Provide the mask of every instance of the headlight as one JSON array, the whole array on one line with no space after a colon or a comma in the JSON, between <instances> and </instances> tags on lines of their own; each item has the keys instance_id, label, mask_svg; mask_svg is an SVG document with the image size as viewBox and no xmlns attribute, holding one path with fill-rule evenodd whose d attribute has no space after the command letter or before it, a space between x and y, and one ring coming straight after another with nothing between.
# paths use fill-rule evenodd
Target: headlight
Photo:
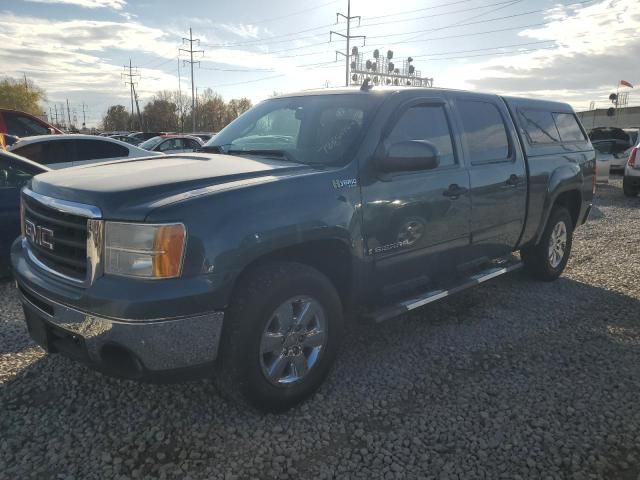
<instances>
[{"instance_id":1,"label":"headlight","mask_svg":"<svg viewBox=\"0 0 640 480\"><path fill-rule=\"evenodd\" d=\"M186 235L184 224L143 224L112 222L107 221L105 225L105 273L109 274L147 278L174 278L181 275L182 264Z\"/></svg>"}]
</instances>

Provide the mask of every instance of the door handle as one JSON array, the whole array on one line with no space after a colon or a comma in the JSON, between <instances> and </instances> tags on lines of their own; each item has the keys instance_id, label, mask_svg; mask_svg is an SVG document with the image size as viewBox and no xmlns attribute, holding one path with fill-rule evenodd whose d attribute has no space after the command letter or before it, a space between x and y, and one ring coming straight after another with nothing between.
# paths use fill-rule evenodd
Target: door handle
<instances>
[{"instance_id":1,"label":"door handle","mask_svg":"<svg viewBox=\"0 0 640 480\"><path fill-rule=\"evenodd\" d=\"M518 175L512 174L506 181L506 185L516 187L519 183L520 179Z\"/></svg>"},{"instance_id":2,"label":"door handle","mask_svg":"<svg viewBox=\"0 0 640 480\"><path fill-rule=\"evenodd\" d=\"M448 188L447 190L443 191L443 196L448 197L452 199L456 199L460 197L462 195L467 193L468 189L464 187L461 187L457 184L451 184Z\"/></svg>"}]
</instances>

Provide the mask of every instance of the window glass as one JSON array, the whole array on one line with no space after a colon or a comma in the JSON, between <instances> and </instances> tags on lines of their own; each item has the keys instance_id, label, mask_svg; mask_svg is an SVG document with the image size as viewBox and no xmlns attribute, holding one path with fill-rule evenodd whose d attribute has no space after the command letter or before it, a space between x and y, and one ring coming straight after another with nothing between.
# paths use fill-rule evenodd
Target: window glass
<instances>
[{"instance_id":1,"label":"window glass","mask_svg":"<svg viewBox=\"0 0 640 480\"><path fill-rule=\"evenodd\" d=\"M402 115L394 127L388 138L388 143L391 144L405 141L418 140L427 141L434 145L438 153L439 163L440 167L454 165L456 162L453 148L453 144L447 120L443 107L439 106L423 105L409 108Z\"/></svg>"},{"instance_id":2,"label":"window glass","mask_svg":"<svg viewBox=\"0 0 640 480\"><path fill-rule=\"evenodd\" d=\"M3 112L3 116L6 126L8 134L20 137L49 134L50 133L47 127L41 124L32 118L12 112Z\"/></svg>"},{"instance_id":3,"label":"window glass","mask_svg":"<svg viewBox=\"0 0 640 480\"><path fill-rule=\"evenodd\" d=\"M195 150L200 148L200 144L194 140L192 139L185 139L186 146L185 147L186 149Z\"/></svg>"},{"instance_id":4,"label":"window glass","mask_svg":"<svg viewBox=\"0 0 640 480\"><path fill-rule=\"evenodd\" d=\"M580 141L585 141L584 135L574 115L566 113L554 113L553 115L560 137L563 142Z\"/></svg>"},{"instance_id":5,"label":"window glass","mask_svg":"<svg viewBox=\"0 0 640 480\"><path fill-rule=\"evenodd\" d=\"M181 139L177 139L173 138L171 139L165 140L164 142L160 144L156 150L161 152L182 149L182 144L180 140Z\"/></svg>"},{"instance_id":6,"label":"window glass","mask_svg":"<svg viewBox=\"0 0 640 480\"><path fill-rule=\"evenodd\" d=\"M523 132L529 144L545 144L559 142L560 136L553 118L551 112L535 110L519 110L519 118Z\"/></svg>"},{"instance_id":7,"label":"window glass","mask_svg":"<svg viewBox=\"0 0 640 480\"><path fill-rule=\"evenodd\" d=\"M22 156L40 164L47 165L66 162L72 162L74 158L73 151L72 141L68 140L53 140L49 141L45 141L19 147L11 150L14 154Z\"/></svg>"},{"instance_id":8,"label":"window glass","mask_svg":"<svg viewBox=\"0 0 640 480\"><path fill-rule=\"evenodd\" d=\"M509 159L509 142L507 132L501 115L497 107L489 102L462 100L457 102L459 112L462 120L463 138L472 164L496 161L503 161Z\"/></svg>"},{"instance_id":9,"label":"window glass","mask_svg":"<svg viewBox=\"0 0 640 480\"><path fill-rule=\"evenodd\" d=\"M0 167L0 188L16 188L18 189L26 185L32 177L32 174L22 170L13 165L7 164L2 164Z\"/></svg>"},{"instance_id":10,"label":"window glass","mask_svg":"<svg viewBox=\"0 0 640 480\"><path fill-rule=\"evenodd\" d=\"M377 107L384 98L384 96L355 94L307 95L270 99L249 110L232 122L206 144L210 147L217 147L222 152L240 155L244 152L259 151L271 151L297 162L309 164L345 164L351 160L360 145L368 124L374 116Z\"/></svg>"},{"instance_id":11,"label":"window glass","mask_svg":"<svg viewBox=\"0 0 640 480\"><path fill-rule=\"evenodd\" d=\"M129 152L127 148L121 145L99 140L88 139L86 140L76 140L76 147L77 151L76 155L77 161L122 157L127 157Z\"/></svg>"}]
</instances>

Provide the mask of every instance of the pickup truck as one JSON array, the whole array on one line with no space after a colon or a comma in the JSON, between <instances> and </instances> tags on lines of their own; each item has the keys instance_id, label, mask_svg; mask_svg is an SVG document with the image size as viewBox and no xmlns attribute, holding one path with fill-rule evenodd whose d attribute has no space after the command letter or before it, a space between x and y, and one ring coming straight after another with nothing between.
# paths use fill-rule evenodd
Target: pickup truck
<instances>
[{"instance_id":1,"label":"pickup truck","mask_svg":"<svg viewBox=\"0 0 640 480\"><path fill-rule=\"evenodd\" d=\"M283 410L303 400L321 385L336 357L346 321L386 320L523 266L535 277L549 282L561 275L570 255L573 230L587 220L594 192L595 153L582 126L568 104L441 89L361 87L307 92L268 99L236 119L204 146L205 152L125 160L38 175L22 193L23 235L12 245L12 264L31 337L49 352L59 352L111 375L144 380L168 380L210 376L228 398L246 400L264 410Z\"/></svg>"}]
</instances>

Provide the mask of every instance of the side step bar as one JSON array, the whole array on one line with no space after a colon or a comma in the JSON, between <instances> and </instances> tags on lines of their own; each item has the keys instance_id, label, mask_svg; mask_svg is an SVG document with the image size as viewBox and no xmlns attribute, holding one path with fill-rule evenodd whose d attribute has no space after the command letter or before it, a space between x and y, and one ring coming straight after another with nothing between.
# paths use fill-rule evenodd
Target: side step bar
<instances>
[{"instance_id":1,"label":"side step bar","mask_svg":"<svg viewBox=\"0 0 640 480\"><path fill-rule=\"evenodd\" d=\"M462 283L446 290L435 290L429 291L419 296L381 309L370 313L366 316L378 323L398 316L412 310L454 294L504 274L520 269L523 266L521 262L507 264L505 267L500 266L496 267L494 266L464 279Z\"/></svg>"}]
</instances>

